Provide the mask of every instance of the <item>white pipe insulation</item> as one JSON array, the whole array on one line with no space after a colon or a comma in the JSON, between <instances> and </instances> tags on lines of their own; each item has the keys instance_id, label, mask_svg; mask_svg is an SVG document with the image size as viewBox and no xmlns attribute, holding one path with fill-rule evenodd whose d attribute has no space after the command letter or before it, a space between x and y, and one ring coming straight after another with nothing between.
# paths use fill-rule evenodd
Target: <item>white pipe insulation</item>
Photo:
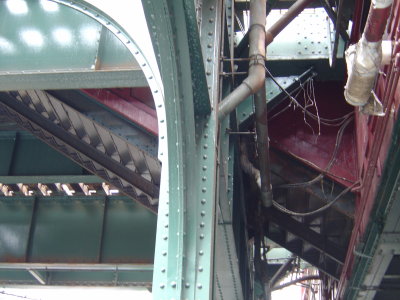
<instances>
[{"instance_id":1,"label":"white pipe insulation","mask_svg":"<svg viewBox=\"0 0 400 300\"><path fill-rule=\"evenodd\" d=\"M373 0L372 2L364 32L358 43L350 46L345 52L348 74L348 79L345 88L344 96L347 102L354 106L364 106L371 102L375 105L378 100L373 92L375 81L382 63L386 63L390 62L391 50L392 41L382 42L382 38L390 11L393 0ZM383 59L383 51L385 55ZM377 115L382 114L378 112Z\"/></svg>"}]
</instances>

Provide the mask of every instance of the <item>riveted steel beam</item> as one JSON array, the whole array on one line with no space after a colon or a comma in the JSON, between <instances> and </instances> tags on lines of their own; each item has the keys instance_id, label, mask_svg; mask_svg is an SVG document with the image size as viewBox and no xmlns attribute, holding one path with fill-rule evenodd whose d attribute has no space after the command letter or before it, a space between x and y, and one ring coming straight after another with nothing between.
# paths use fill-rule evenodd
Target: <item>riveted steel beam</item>
<instances>
[{"instance_id":1,"label":"riveted steel beam","mask_svg":"<svg viewBox=\"0 0 400 300\"><path fill-rule=\"evenodd\" d=\"M216 175L217 165L216 161L217 121L215 116L218 91L219 44L222 20L220 14L222 10L221 2L211 1L202 5L215 15L201 21L197 19L193 1L189 0L173 1L166 0L158 2L144 1L143 3L154 47L159 55L159 63L164 85L165 103L167 113L169 182L168 194L160 197L153 286L153 294L156 299L168 298L183 299L211 299L213 294L215 210L216 202ZM202 48L192 49L189 44L200 45L197 27L198 21L200 21L202 43L210 52L202 54L207 62L204 68L200 54L190 53L193 49L198 51ZM198 92L196 85L201 85L204 77L216 79L209 86L210 95ZM200 104L205 108L211 104L212 109L208 115L198 109ZM204 31L201 26L207 23L212 24L211 30ZM193 60L198 62L191 67Z\"/></svg>"}]
</instances>

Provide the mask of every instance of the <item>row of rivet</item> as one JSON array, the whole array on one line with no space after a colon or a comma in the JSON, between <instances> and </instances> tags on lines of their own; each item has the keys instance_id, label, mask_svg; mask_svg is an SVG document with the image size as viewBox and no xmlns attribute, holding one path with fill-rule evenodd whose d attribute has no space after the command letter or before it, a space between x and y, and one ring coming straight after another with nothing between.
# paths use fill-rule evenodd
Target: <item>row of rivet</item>
<instances>
[{"instance_id":1,"label":"row of rivet","mask_svg":"<svg viewBox=\"0 0 400 300\"><path fill-rule=\"evenodd\" d=\"M164 121L166 116L164 107L163 90L162 83L155 79L158 77L149 64L145 56L130 36L121 28L109 20L108 17L98 11L93 10L80 3L74 1L54 0L53 1L69 7L81 12L97 21L112 32L130 51L134 56L144 73L152 92L156 107L157 116L159 121L158 127L159 129L159 149L163 149L159 154L161 161L163 156L166 157L167 142L165 138L166 134L166 126Z\"/></svg>"}]
</instances>

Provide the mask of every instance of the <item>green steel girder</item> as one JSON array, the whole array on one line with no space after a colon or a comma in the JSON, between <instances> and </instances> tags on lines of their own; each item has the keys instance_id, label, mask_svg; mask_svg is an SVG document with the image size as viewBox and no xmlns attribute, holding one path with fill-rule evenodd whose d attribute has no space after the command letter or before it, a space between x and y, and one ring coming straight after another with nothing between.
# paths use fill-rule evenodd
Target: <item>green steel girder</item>
<instances>
[{"instance_id":1,"label":"green steel girder","mask_svg":"<svg viewBox=\"0 0 400 300\"><path fill-rule=\"evenodd\" d=\"M29 133L21 131L0 131L0 176L24 176L67 175L83 175L88 174L84 169L53 149L49 147L44 143ZM0 182L1 183L12 183L10 182Z\"/></svg>"},{"instance_id":2,"label":"green steel girder","mask_svg":"<svg viewBox=\"0 0 400 300\"><path fill-rule=\"evenodd\" d=\"M129 51L113 33L95 20L77 11L50 1L45 6L44 1L28 1L19 3L20 7L14 7L6 1L0 1L0 17L7 26L2 26L0 32L0 53L3 58L0 64L0 90L43 89L76 88L90 88L147 86L146 79L137 62Z\"/></svg>"},{"instance_id":3,"label":"green steel girder","mask_svg":"<svg viewBox=\"0 0 400 300\"><path fill-rule=\"evenodd\" d=\"M48 277L48 284L66 284L77 283L82 280L80 284L91 283L113 285L116 279L116 284L145 285L149 286L151 281L154 246L154 239L156 227L156 216L128 198L123 196L55 197L35 196L31 197L0 197L0 283L6 283L23 284L32 283L32 276L26 276L28 268L40 271L47 266L49 270ZM100 272L88 272L96 269Z\"/></svg>"},{"instance_id":4,"label":"green steel girder","mask_svg":"<svg viewBox=\"0 0 400 300\"><path fill-rule=\"evenodd\" d=\"M216 108L219 87L210 83L211 99L206 95L197 92L195 86L204 84L198 81L205 77L204 68L199 68L199 64L194 64L192 69L190 64L201 57L200 50L189 47L189 42L199 38L196 30L189 32L188 28L197 29L197 20L193 1L188 0L178 1L143 1L145 12L156 51L159 55L159 63L164 86L167 121L169 181L168 194L160 194L153 288L154 299L211 299L213 294L214 231L215 227L217 153L216 148L217 133ZM202 45L213 50L208 58L211 65L206 67L208 76L218 79L218 64L215 56L219 54L218 37L221 18L209 18L213 20L201 20L215 25L208 38L207 45L202 40ZM202 5L214 13L221 12L221 1L211 1ZM210 115L204 115L204 111L198 109L200 103L211 103L212 109ZM194 55L189 52L193 50L198 51Z\"/></svg>"},{"instance_id":5,"label":"green steel girder","mask_svg":"<svg viewBox=\"0 0 400 300\"><path fill-rule=\"evenodd\" d=\"M106 196L56 196L0 197L0 232L0 263L7 263L86 263L152 263L153 259L156 216L131 200L128 196Z\"/></svg>"}]
</instances>

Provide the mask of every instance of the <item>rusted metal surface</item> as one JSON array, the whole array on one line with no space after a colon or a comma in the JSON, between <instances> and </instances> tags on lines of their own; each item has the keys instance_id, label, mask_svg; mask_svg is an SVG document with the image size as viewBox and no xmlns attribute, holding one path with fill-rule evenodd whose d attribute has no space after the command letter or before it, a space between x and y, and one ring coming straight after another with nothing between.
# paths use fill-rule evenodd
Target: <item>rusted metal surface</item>
<instances>
[{"instance_id":1,"label":"rusted metal surface","mask_svg":"<svg viewBox=\"0 0 400 300\"><path fill-rule=\"evenodd\" d=\"M271 146L290 155L318 171L322 171L326 168L334 150L336 137L339 127L334 127L321 124L320 135L318 123L303 113L300 108L290 108L275 117L278 112L286 107L290 103L286 102L283 105L270 112L271 117L270 128ZM344 132L341 144L340 144L337 157L327 176L339 183L348 186L357 180L356 142L354 132L354 127L351 123ZM317 99L318 113L320 117L334 119L352 112L352 108L346 104L343 95L343 83L339 82L319 82L315 84L315 98ZM304 104L304 99L303 95L298 95L297 100ZM316 114L315 107L309 107L309 111Z\"/></svg>"},{"instance_id":2,"label":"rusted metal surface","mask_svg":"<svg viewBox=\"0 0 400 300\"><path fill-rule=\"evenodd\" d=\"M378 78L375 91L378 97L383 103L385 113L385 117L368 116L356 113L357 148L357 154L359 166L360 179L362 183L356 203L356 208L355 223L352 235L350 240L345 263L342 272L339 288L340 293L343 293L348 279L351 273L354 256L353 250L360 243L365 232L374 203L376 193L381 179L381 175L385 164L390 163L390 158L387 158L387 152L391 142L391 138L394 124L398 117L398 108L400 104L399 70L400 66L400 47L398 47L398 43L400 36L399 16L400 0L394 3L392 18L389 20L388 31L384 37L396 42L390 66L384 67Z\"/></svg>"},{"instance_id":3,"label":"rusted metal surface","mask_svg":"<svg viewBox=\"0 0 400 300\"><path fill-rule=\"evenodd\" d=\"M153 134L158 135L157 117L155 109L152 107L154 102L149 96L143 88L135 92L136 89L127 89L86 89L82 91L100 102L112 110L120 114L136 124L140 127ZM139 99L136 95L139 95Z\"/></svg>"}]
</instances>

